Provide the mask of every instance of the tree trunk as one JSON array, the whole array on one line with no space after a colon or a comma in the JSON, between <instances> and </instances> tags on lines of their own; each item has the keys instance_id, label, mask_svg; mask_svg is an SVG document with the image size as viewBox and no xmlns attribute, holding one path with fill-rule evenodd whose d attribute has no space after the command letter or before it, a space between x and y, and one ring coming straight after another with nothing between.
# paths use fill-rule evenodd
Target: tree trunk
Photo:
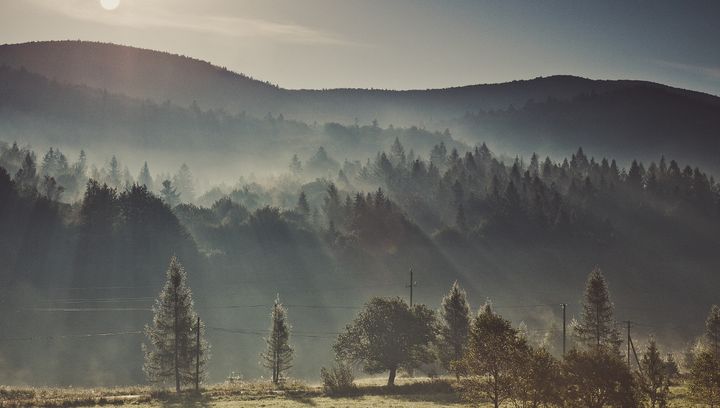
<instances>
[{"instance_id":1,"label":"tree trunk","mask_svg":"<svg viewBox=\"0 0 720 408\"><path fill-rule=\"evenodd\" d=\"M395 367L392 368L390 370L387 384L389 388L390 387L394 386L394 383L396 375L397 368Z\"/></svg>"}]
</instances>

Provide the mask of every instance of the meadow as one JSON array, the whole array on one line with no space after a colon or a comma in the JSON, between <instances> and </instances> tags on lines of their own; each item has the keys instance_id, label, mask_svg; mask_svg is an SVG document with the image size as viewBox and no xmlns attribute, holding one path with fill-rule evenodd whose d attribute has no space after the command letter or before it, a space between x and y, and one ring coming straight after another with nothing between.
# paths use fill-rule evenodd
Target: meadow
<instances>
[{"instance_id":1,"label":"meadow","mask_svg":"<svg viewBox=\"0 0 720 408\"><path fill-rule=\"evenodd\" d=\"M150 408L195 407L219 407L224 408L247 407L279 407L283 408L306 407L421 407L465 407L476 406L465 403L462 399L458 387L453 379L399 378L396 386L391 389L384 386L384 378L367 378L356 381L357 389L350 395L334 396L326 394L320 385L291 380L281 387L274 387L269 382L247 381L225 382L204 387L199 395L189 391L179 395L169 391L145 386L96 388L0 387L0 407L5 408L28 407L28 406L49 408L62 407L83 407L124 406ZM699 407L703 406L693 402L685 386L680 384L671 388L672 394L668 406L682 408ZM489 402L480 407L492 407Z\"/></svg>"}]
</instances>

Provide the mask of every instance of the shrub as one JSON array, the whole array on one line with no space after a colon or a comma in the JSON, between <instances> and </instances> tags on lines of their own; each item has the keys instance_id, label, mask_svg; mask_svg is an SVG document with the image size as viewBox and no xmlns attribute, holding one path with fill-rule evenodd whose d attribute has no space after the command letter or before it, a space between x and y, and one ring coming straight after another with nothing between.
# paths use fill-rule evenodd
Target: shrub
<instances>
[{"instance_id":1,"label":"shrub","mask_svg":"<svg viewBox=\"0 0 720 408\"><path fill-rule=\"evenodd\" d=\"M354 390L354 377L351 366L344 362L337 362L328 369L322 366L320 374L322 379L325 392L329 394L343 394Z\"/></svg>"}]
</instances>

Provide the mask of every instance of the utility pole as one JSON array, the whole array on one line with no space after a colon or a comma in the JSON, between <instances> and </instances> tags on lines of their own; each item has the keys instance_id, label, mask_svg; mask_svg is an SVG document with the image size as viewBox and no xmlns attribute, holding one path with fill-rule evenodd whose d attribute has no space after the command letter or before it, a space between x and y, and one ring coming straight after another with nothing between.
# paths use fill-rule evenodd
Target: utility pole
<instances>
[{"instance_id":1,"label":"utility pole","mask_svg":"<svg viewBox=\"0 0 720 408\"><path fill-rule=\"evenodd\" d=\"M566 303L562 303L561 305L562 309L563 321L563 329L562 336L563 334L562 345L562 349L563 357L565 356L566 350L566 309L567 305Z\"/></svg>"},{"instance_id":2,"label":"utility pole","mask_svg":"<svg viewBox=\"0 0 720 408\"><path fill-rule=\"evenodd\" d=\"M409 273L410 271L410 284L407 286L405 286L410 288L410 301L409 303L411 308L413 305L413 287L417 285L417 282L414 281L413 276L413 270L411 266Z\"/></svg>"},{"instance_id":3,"label":"utility pole","mask_svg":"<svg viewBox=\"0 0 720 408\"><path fill-rule=\"evenodd\" d=\"M195 388L196 392L199 392L199 380L200 354L201 353L200 346L200 319L198 315L197 319L197 323L196 330L197 330L196 337L196 365Z\"/></svg>"},{"instance_id":4,"label":"utility pole","mask_svg":"<svg viewBox=\"0 0 720 408\"><path fill-rule=\"evenodd\" d=\"M630 357L631 349L631 336L630 332L631 328L631 322L632 321L629 320L625 321L627 325L627 363L629 370L631 367L631 355Z\"/></svg>"}]
</instances>

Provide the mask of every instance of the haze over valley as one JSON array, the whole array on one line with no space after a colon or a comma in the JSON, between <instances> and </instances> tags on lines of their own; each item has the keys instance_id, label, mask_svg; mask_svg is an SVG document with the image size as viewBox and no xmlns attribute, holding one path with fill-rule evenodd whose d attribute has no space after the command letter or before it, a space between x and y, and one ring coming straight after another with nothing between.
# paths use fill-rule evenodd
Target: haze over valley
<instances>
[{"instance_id":1,"label":"haze over valley","mask_svg":"<svg viewBox=\"0 0 720 408\"><path fill-rule=\"evenodd\" d=\"M0 127L0 406L72 404L196 402L274 400L301 404L310 401L374 405L387 398L444 405L493 403L495 407L545 398L542 406L582 406L584 383L607 375L614 387L603 406L659 406L662 398L706 403L714 397L701 375L717 365L720 271L720 100L716 69L681 66L645 56L639 62L620 50L611 30L591 43L570 22L556 29L578 34L565 55L549 44L544 55L529 50L529 33L506 39L514 55L479 49L497 41L472 30L502 30L490 21L474 29L457 10L503 21L519 5L495 6L422 4L413 9L415 22L430 16L438 24L434 56L397 43L404 35L394 30L386 45L366 44L343 14L345 29L309 29L313 17L293 8L297 22L264 4L217 5L220 15L203 15L201 5L154 8L131 1L71 2L64 9L36 0L30 5L2 5L9 15L33 15L40 33L46 15L62 14L57 27L76 22L83 41L69 35L28 36L23 28L0 16L18 33L0 38ZM447 80L465 55L488 82L459 84ZM495 377L482 367L496 363L507 369L507 396L487 392ZM274 62L285 61L289 49L307 52L281 70L248 51L253 39ZM371 80L383 66L399 86L357 87L361 68ZM570 62L575 55L588 57L578 44L596 45L606 61L595 68ZM328 87L298 86L294 78L318 81L305 66L312 57L326 72ZM518 14L516 23L558 21L548 10ZM243 59L274 74L255 78L237 69ZM419 61L446 67L426 88L417 80L431 71ZM650 393L651 360L663 363L657 393ZM196 44L225 43L230 37L239 44L222 55ZM385 46L419 65L415 73L399 58L386 58ZM424 36L413 23L397 22L417 41ZM464 29L478 42L477 55L458 32ZM535 63L525 70L510 62L521 55ZM317 8L329 12L348 7L365 16L358 4ZM567 13L587 18L585 7L567 5ZM340 67L346 67L349 86L337 87ZM670 42L656 46L674 55L683 49ZM605 374L587 374L585 363L608 369ZM102 387L88 396L69 387ZM713 29L700 25L685 34L697 36ZM613 63L625 59L627 68L612 75ZM175 31L184 33L186 42L166 40ZM507 82L501 66L520 76ZM480 78L469 67L461 78ZM147 42L137 40L136 31L148 34ZM278 12L277 23L261 15ZM560 36L546 27L548 39ZM388 15L401 15L388 4Z\"/></svg>"}]
</instances>

